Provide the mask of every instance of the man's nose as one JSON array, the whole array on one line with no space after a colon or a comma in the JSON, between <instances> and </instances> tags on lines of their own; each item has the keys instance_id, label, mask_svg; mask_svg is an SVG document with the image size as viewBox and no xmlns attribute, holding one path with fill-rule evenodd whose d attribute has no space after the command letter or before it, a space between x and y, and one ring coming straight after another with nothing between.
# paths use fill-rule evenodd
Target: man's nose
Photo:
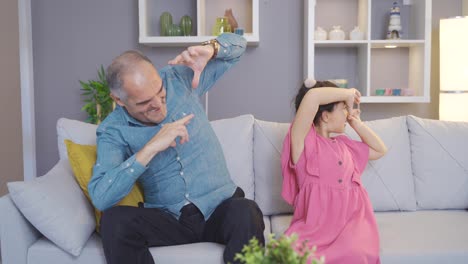
<instances>
[{"instance_id":1,"label":"man's nose","mask_svg":"<svg viewBox=\"0 0 468 264\"><path fill-rule=\"evenodd\" d=\"M154 108L159 107L162 105L162 99L158 97L155 97L152 101L151 99L150 106Z\"/></svg>"}]
</instances>

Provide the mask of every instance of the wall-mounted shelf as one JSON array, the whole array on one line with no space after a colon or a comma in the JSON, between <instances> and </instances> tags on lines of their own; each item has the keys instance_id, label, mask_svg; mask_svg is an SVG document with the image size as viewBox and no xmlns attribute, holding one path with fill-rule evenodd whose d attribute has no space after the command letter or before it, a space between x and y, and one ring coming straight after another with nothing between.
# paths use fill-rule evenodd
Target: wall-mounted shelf
<instances>
[{"instance_id":1,"label":"wall-mounted shelf","mask_svg":"<svg viewBox=\"0 0 468 264\"><path fill-rule=\"evenodd\" d=\"M354 87L360 90L363 96L361 101L368 103L414 103L430 102L430 67L432 0L398 0L401 12L401 23L404 30L400 40L385 40L389 16L389 12L394 0L305 0L305 77L311 77L318 80L339 79L348 79L348 87ZM314 39L314 32L317 26L324 28L328 33L334 25L341 25L346 34L346 39L341 41L323 40L319 41ZM387 96L377 95L376 90L382 89L408 89L410 95L401 96L395 95ZM365 34L364 40L349 41L349 32L357 25Z\"/></svg>"},{"instance_id":2,"label":"wall-mounted shelf","mask_svg":"<svg viewBox=\"0 0 468 264\"><path fill-rule=\"evenodd\" d=\"M258 45L259 41L259 0L238 0L234 1L224 0L178 0L174 1L156 0L138 0L139 18L139 43L150 46L188 46L202 42L216 37L211 34L212 29L217 17L224 16L224 9L231 8L236 19L240 27L244 28L245 36L248 45ZM159 16L166 11L170 12L173 17L173 23L178 24L180 19L184 15L189 15L193 21L193 36L182 36L172 37L160 35Z\"/></svg>"}]
</instances>

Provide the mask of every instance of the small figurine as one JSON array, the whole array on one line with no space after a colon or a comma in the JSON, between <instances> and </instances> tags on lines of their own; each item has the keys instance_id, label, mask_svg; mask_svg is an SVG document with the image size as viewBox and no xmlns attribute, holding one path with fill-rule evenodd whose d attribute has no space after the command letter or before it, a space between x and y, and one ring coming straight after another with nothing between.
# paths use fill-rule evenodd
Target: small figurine
<instances>
[{"instance_id":1,"label":"small figurine","mask_svg":"<svg viewBox=\"0 0 468 264\"><path fill-rule=\"evenodd\" d=\"M393 7L391 8L390 15L390 19L386 38L389 39L400 39L401 37L402 30L400 16L400 8L398 4L398 2L393 2Z\"/></svg>"}]
</instances>

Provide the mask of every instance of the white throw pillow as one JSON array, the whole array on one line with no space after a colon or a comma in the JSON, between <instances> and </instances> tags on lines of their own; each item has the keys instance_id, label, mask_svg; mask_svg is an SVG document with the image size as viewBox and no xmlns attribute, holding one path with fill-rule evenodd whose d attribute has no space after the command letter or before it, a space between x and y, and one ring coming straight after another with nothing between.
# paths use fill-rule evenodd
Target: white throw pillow
<instances>
[{"instance_id":1,"label":"white throw pillow","mask_svg":"<svg viewBox=\"0 0 468 264\"><path fill-rule=\"evenodd\" d=\"M254 117L251 115L244 115L233 118L212 121L211 124L220 142L229 171L233 182L243 189L247 198L254 199L254 181L253 158L253 127Z\"/></svg>"},{"instance_id":2,"label":"white throw pillow","mask_svg":"<svg viewBox=\"0 0 468 264\"><path fill-rule=\"evenodd\" d=\"M95 229L95 222L93 209L80 189L73 176L68 160L61 160L45 175L29 181L21 182L11 182L7 184L10 195L16 206L31 224L46 237L58 246L67 252L75 256L79 256L83 247Z\"/></svg>"},{"instance_id":3,"label":"white throw pillow","mask_svg":"<svg viewBox=\"0 0 468 264\"><path fill-rule=\"evenodd\" d=\"M419 209L464 209L468 208L468 157L467 153L468 145L468 122L454 122L424 119L413 116L408 116L408 125L410 133L412 158L412 165L414 173L416 197Z\"/></svg>"},{"instance_id":4,"label":"white throw pillow","mask_svg":"<svg viewBox=\"0 0 468 264\"><path fill-rule=\"evenodd\" d=\"M416 200L414 190L414 183L411 164L411 156L408 129L406 121L406 117L396 117L384 119L363 122L368 126L383 140L389 150L384 157L374 161L369 161L362 176L362 182L366 189L375 211L412 211L416 210ZM346 134L352 139L361 141L359 137L351 127L347 125Z\"/></svg>"},{"instance_id":5,"label":"white throw pillow","mask_svg":"<svg viewBox=\"0 0 468 264\"><path fill-rule=\"evenodd\" d=\"M290 124L264 121L256 119L254 125L254 160L255 182L255 199L265 216L283 213L290 213L293 211L292 207L285 202L281 196L282 182L281 155L284 139L288 131Z\"/></svg>"},{"instance_id":6,"label":"white throw pillow","mask_svg":"<svg viewBox=\"0 0 468 264\"><path fill-rule=\"evenodd\" d=\"M68 139L72 141L77 144L88 145L96 145L96 133L97 125L92 124L76 120L69 119L65 118L60 118L57 122L56 128L57 130L57 135L59 155L60 159L68 159L68 156L66 146L64 142L65 139Z\"/></svg>"}]
</instances>

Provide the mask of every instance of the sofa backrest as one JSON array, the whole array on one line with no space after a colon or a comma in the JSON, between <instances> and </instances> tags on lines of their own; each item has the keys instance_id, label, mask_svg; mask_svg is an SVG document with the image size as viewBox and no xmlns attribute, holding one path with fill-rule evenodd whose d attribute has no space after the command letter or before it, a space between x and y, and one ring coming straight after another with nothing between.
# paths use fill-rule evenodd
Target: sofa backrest
<instances>
[{"instance_id":1,"label":"sofa backrest","mask_svg":"<svg viewBox=\"0 0 468 264\"><path fill-rule=\"evenodd\" d=\"M225 157L228 169L234 182L244 190L247 198L254 199L253 142L253 127L254 117L251 115L243 115L237 117L213 121L212 120L211 124L221 144ZM64 140L68 139L78 144L91 145L96 145L96 131L97 125L90 124L80 121L64 118L60 118L57 123L58 146L60 159L68 159L67 151Z\"/></svg>"},{"instance_id":2,"label":"sofa backrest","mask_svg":"<svg viewBox=\"0 0 468 264\"><path fill-rule=\"evenodd\" d=\"M364 122L382 138L388 148L388 153L381 159L369 162L362 176L362 182L366 188L375 211L385 211L398 210L409 211L419 209L464 209L468 207L468 157L465 153L468 148L468 123L443 121L423 119L411 116ZM281 197L282 176L280 162L283 141L289 127L289 123L268 122L256 119L251 115L244 115L233 118L211 121L212 126L222 145L228 168L235 183L244 189L247 197L256 200L265 215L291 213L292 209ZM69 139L79 144L95 145L96 139L96 126L79 121L62 118L57 121L58 144L60 159L68 159L64 139ZM355 132L348 127L345 132L351 138L359 140Z\"/></svg>"}]
</instances>

